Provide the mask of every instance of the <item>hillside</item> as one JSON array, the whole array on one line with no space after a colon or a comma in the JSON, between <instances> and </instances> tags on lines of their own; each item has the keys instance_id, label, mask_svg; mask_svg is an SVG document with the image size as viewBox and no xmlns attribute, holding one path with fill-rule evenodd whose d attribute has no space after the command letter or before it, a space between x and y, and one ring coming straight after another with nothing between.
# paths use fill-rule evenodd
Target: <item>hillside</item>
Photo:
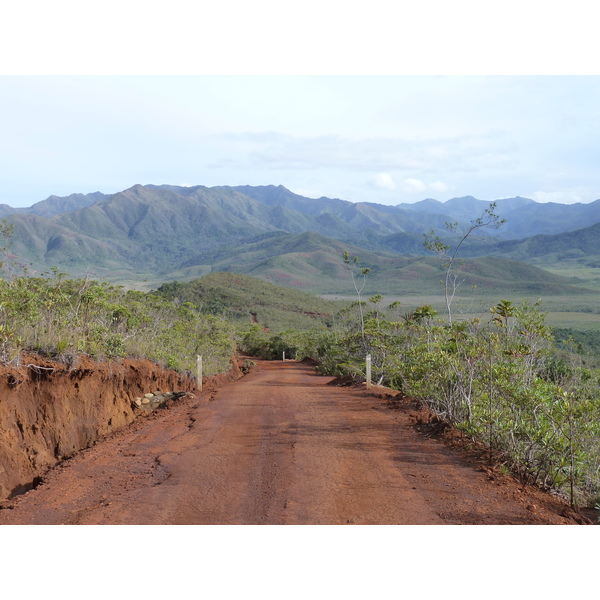
<instances>
[{"instance_id":1,"label":"hillside","mask_svg":"<svg viewBox=\"0 0 600 600\"><path fill-rule=\"evenodd\" d=\"M493 254L500 255L517 260L523 260L539 262L550 264L573 260L585 266L600 267L600 223L595 223L594 225L574 231L551 235L538 235L522 240L500 242L493 250Z\"/></svg>"},{"instance_id":2,"label":"hillside","mask_svg":"<svg viewBox=\"0 0 600 600\"><path fill-rule=\"evenodd\" d=\"M342 257L344 250L359 257L358 266L370 268L364 291L364 295L377 293L410 295L440 292L444 261L434 256L420 257L403 257L388 253L375 253L312 233L295 235L281 235L233 249L226 258L222 256L212 265L214 270L241 273L277 284L317 294L339 294L354 295L355 291L351 276L343 262ZM581 294L587 291L576 285L581 284L577 279L554 275L535 266L498 257L485 257L476 259L465 259L456 265L462 269L463 289L475 286L493 294L500 294L504 291L523 294ZM190 267L172 274L173 279L186 280L198 271Z\"/></svg>"},{"instance_id":3,"label":"hillside","mask_svg":"<svg viewBox=\"0 0 600 600\"><path fill-rule=\"evenodd\" d=\"M414 233L419 234L432 228L438 233L443 233L446 221L455 221L459 223L468 223L486 210L492 200L482 200L469 196L451 199L445 202L429 199L411 204L405 203L389 206L370 203L351 203L343 200L326 198L310 199L295 194L282 186L239 186L231 188L273 206L286 206L309 215L329 215L338 222L351 226L355 230L368 229L373 235L391 235L395 233ZM498 231L484 231L483 235L507 239L519 239L541 234L553 234L580 229L600 221L600 200L587 204L578 203L569 205L554 203L539 203L527 198L515 197L494 200L497 214L507 222ZM343 239L339 235L328 232L329 236Z\"/></svg>"},{"instance_id":4,"label":"hillside","mask_svg":"<svg viewBox=\"0 0 600 600\"><path fill-rule=\"evenodd\" d=\"M265 221L270 225L289 232L316 231L343 241L346 235L364 230L373 235L388 235L407 232L420 233L431 228L442 234L447 220L467 223L481 213L489 206L490 201L467 196L442 202L430 198L412 204L402 203L392 206L361 202L351 202L335 198L308 198L294 193L282 186L218 186L210 188L203 186L188 187L168 185L138 185L110 196L97 192L89 194L72 194L66 197L52 196L27 208L15 208L0 204L0 216L27 214L50 217L85 208L106 199L121 201L121 195L130 196L133 191L141 198L155 203L159 197L171 204L176 196L175 204L184 198L221 208L233 208L236 215L249 222ZM519 239L541 234L555 234L584 228L600 221L600 200L587 204L580 203L568 205L553 203L538 203L525 197L496 199L496 213L507 221L499 231L486 231L485 235L507 239ZM273 212L264 208L281 210Z\"/></svg>"},{"instance_id":5,"label":"hillside","mask_svg":"<svg viewBox=\"0 0 600 600\"><path fill-rule=\"evenodd\" d=\"M152 293L181 302L190 302L206 313L226 317L237 322L246 323L255 323L271 329L280 330L291 328L303 330L330 323L332 315L340 309L340 303L326 300L313 295L284 287L252 277L235 273L222 273L211 274L185 283L175 282L164 284Z\"/></svg>"},{"instance_id":6,"label":"hillside","mask_svg":"<svg viewBox=\"0 0 600 600\"><path fill-rule=\"evenodd\" d=\"M507 222L496 232L489 231L488 234L501 239L516 239L529 237L541 234L555 234L587 227L591 224L600 222L600 200L586 204L578 203L569 205L554 203L538 203L528 198L517 197L496 200L496 213ZM398 204L396 209L422 214L437 215L441 214L447 216L446 220L461 222L467 222L482 213L489 206L490 201L479 200L471 196L460 198L454 198L443 203L430 199L412 204Z\"/></svg>"}]
</instances>

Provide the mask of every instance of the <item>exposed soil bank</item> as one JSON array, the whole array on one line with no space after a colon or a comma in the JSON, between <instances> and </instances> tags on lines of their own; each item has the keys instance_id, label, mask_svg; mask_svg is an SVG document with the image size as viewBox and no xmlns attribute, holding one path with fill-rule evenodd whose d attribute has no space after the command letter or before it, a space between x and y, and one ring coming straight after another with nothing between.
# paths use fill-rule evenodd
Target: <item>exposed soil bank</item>
<instances>
[{"instance_id":1,"label":"exposed soil bank","mask_svg":"<svg viewBox=\"0 0 600 600\"><path fill-rule=\"evenodd\" d=\"M149 392L166 391L197 392L197 380L171 370L165 370L147 360L127 360L98 363L82 355L72 367L37 356L23 356L19 368L0 367L0 501L34 488L43 473L74 453L90 446L100 437L131 423L141 411L132 405L134 398ZM241 373L236 363L229 372L204 381L214 385L239 378Z\"/></svg>"}]
</instances>

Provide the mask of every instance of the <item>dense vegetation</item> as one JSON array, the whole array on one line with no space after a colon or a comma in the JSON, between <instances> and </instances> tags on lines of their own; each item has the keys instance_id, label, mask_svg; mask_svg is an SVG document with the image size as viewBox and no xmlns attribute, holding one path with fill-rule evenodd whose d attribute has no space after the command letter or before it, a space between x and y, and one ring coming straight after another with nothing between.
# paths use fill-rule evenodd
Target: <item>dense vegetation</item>
<instances>
[{"instance_id":1,"label":"dense vegetation","mask_svg":"<svg viewBox=\"0 0 600 600\"><path fill-rule=\"evenodd\" d=\"M585 362L596 364L600 358L600 331L581 331L570 328L553 328L553 334L557 348L563 348L567 350L571 350L575 349Z\"/></svg>"},{"instance_id":2,"label":"dense vegetation","mask_svg":"<svg viewBox=\"0 0 600 600\"><path fill-rule=\"evenodd\" d=\"M52 277L22 277L9 281L0 281L0 363L18 365L24 350L39 353L73 365L78 354L86 354L96 359L147 358L166 367L194 373L197 355L202 355L205 375L226 371L235 349L236 339L232 326L224 319L202 313L189 303L177 304L153 294L125 290L115 286L86 279L75 280L66 278L55 269Z\"/></svg>"},{"instance_id":3,"label":"dense vegetation","mask_svg":"<svg viewBox=\"0 0 600 600\"><path fill-rule=\"evenodd\" d=\"M80 353L98 359L147 358L167 367L182 371L194 371L198 354L203 356L204 373L208 375L226 370L244 329L255 323L262 329L280 330L292 327L303 329L319 326L324 327L337 308L336 303L245 276L229 273L216 273L186 284L173 282L149 293L133 291L105 282L98 282L90 278L72 279L55 267L46 276L30 277L27 269L9 249L15 226L2 220L0 224L0 237L5 241L0 250L0 353L0 363L18 365L23 351L36 352L72 364Z\"/></svg>"},{"instance_id":4,"label":"dense vegetation","mask_svg":"<svg viewBox=\"0 0 600 600\"><path fill-rule=\"evenodd\" d=\"M70 364L74 363L78 354L86 354L96 359L147 358L169 368L191 372L195 371L196 355L203 355L204 374L209 375L227 370L229 362L244 331L253 324L263 330L280 331L287 328L306 329L328 325L339 304L246 276L230 273L215 273L185 284L174 282L164 285L152 292L128 291L119 286L86 278L74 279L54 268L46 276L36 277L28 276L28 270L8 248L15 227L3 220L0 224L0 235L6 242L0 250L0 271L4 277L0 282L0 363L18 365L23 351L36 352Z\"/></svg>"}]
</instances>

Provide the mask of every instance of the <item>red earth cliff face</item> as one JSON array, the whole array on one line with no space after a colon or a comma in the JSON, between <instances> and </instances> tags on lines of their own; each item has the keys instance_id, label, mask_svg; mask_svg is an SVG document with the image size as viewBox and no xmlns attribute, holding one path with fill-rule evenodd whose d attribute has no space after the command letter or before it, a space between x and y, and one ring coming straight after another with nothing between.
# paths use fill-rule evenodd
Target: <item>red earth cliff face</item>
<instances>
[{"instance_id":1,"label":"red earth cliff face","mask_svg":"<svg viewBox=\"0 0 600 600\"><path fill-rule=\"evenodd\" d=\"M127 360L98 363L82 355L72 368L36 355L21 356L21 367L0 367L0 501L29 490L45 471L76 452L92 445L96 439L132 422L138 413L132 407L132 401L145 393L159 391L195 391L197 386L196 378L184 376L174 371L163 369L147 360ZM226 378L237 379L241 374L235 364Z\"/></svg>"}]
</instances>

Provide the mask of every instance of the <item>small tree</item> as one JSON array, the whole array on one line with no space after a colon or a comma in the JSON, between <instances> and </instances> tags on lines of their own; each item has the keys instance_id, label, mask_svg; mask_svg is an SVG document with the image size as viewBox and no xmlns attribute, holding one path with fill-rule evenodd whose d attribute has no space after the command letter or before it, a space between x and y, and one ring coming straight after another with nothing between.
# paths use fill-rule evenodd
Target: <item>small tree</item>
<instances>
[{"instance_id":1,"label":"small tree","mask_svg":"<svg viewBox=\"0 0 600 600\"><path fill-rule=\"evenodd\" d=\"M445 299L447 310L449 324L452 324L452 319L451 306L461 281L459 280L460 270L454 270L454 263L459 250L466 239L476 230L482 228L498 229L506 220L501 218L494 212L497 204L493 201L480 217L471 221L467 227L461 229L458 223L446 222L446 228L449 232L461 234L460 240L452 252L450 246L443 243L438 236L434 234L433 229L428 233L424 234L425 239L424 244L425 248L449 260L445 265L445 279L444 283Z\"/></svg>"},{"instance_id":2,"label":"small tree","mask_svg":"<svg viewBox=\"0 0 600 600\"><path fill-rule=\"evenodd\" d=\"M362 275L362 285L358 285L353 269L352 265L356 265L358 262L358 257L354 256L351 263L348 252L344 250L343 258L347 269L350 273L358 299L357 303L360 312L361 328L361 334L363 345L366 351L367 346L365 338L364 313L363 308L365 305L361 298L361 293L366 284L366 277L370 272L370 268L360 268L360 275Z\"/></svg>"},{"instance_id":3,"label":"small tree","mask_svg":"<svg viewBox=\"0 0 600 600\"><path fill-rule=\"evenodd\" d=\"M437 315L437 311L430 305L424 305L419 307L415 310L413 314L414 320L420 323L424 323L427 327L431 320Z\"/></svg>"},{"instance_id":4,"label":"small tree","mask_svg":"<svg viewBox=\"0 0 600 600\"><path fill-rule=\"evenodd\" d=\"M490 309L490 312L495 315L492 319L492 323L493 322L502 328L509 329L509 319L515 316L515 308L511 301L505 300L501 300L498 304Z\"/></svg>"}]
</instances>

